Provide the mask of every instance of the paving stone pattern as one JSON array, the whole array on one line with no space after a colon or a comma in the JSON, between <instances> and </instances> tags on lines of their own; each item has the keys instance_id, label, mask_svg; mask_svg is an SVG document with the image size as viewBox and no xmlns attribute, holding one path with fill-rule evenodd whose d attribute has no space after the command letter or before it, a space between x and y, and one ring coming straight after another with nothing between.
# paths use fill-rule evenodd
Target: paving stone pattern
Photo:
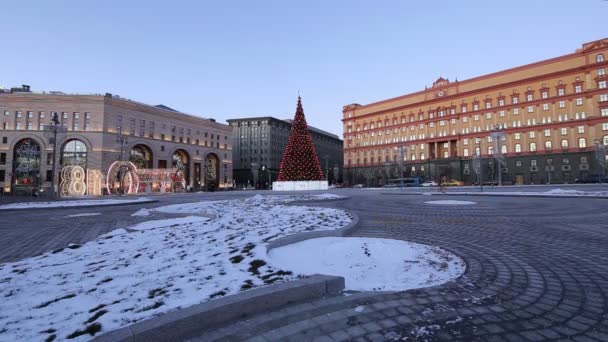
<instances>
[{"instance_id":1,"label":"paving stone pattern","mask_svg":"<svg viewBox=\"0 0 608 342\"><path fill-rule=\"evenodd\" d=\"M608 200L489 197L476 197L477 206L450 206L428 205L423 201L444 199L438 196L392 196L360 192L351 194L351 200L322 204L351 210L359 215L361 221L352 235L357 236L395 238L440 246L461 256L467 263L466 273L455 281L434 287L393 293L364 292L286 307L278 311L249 318L205 334L194 341L230 340L273 341L504 341L548 340L608 341ZM472 200L468 197L452 197L448 199ZM363 311L354 309L364 305Z\"/></svg>"}]
</instances>

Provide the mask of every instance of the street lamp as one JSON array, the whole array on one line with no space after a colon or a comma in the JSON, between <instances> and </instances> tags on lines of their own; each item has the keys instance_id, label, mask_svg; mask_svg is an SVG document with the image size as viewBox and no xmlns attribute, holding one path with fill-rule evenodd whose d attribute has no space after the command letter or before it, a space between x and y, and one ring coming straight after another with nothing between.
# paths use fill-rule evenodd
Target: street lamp
<instances>
[{"instance_id":1,"label":"street lamp","mask_svg":"<svg viewBox=\"0 0 608 342\"><path fill-rule=\"evenodd\" d=\"M501 142L505 135L504 129L500 128L497 127L496 129L492 130L491 137L496 140L496 151L494 152L494 156L497 162L498 166L498 185L502 187L502 165L503 159L501 147Z\"/></svg>"},{"instance_id":2,"label":"street lamp","mask_svg":"<svg viewBox=\"0 0 608 342\"><path fill-rule=\"evenodd\" d=\"M483 185L482 172L481 143L481 138L475 138L479 140L477 140L477 150L474 156L473 162L473 166L478 176L478 179L480 187L480 191L483 192Z\"/></svg>"},{"instance_id":3,"label":"street lamp","mask_svg":"<svg viewBox=\"0 0 608 342\"><path fill-rule=\"evenodd\" d=\"M55 186L56 164L57 139L57 135L60 133L64 133L68 130L60 123L57 112L52 112L51 124L47 132L52 133L53 135L53 140L52 164L51 171L51 185L52 197L55 198L58 196Z\"/></svg>"},{"instance_id":4,"label":"street lamp","mask_svg":"<svg viewBox=\"0 0 608 342\"><path fill-rule=\"evenodd\" d=\"M326 180L329 184L328 173L328 163L329 155L326 154L324 157L325 158Z\"/></svg>"},{"instance_id":5,"label":"street lamp","mask_svg":"<svg viewBox=\"0 0 608 342\"><path fill-rule=\"evenodd\" d=\"M595 147L596 159L600 170L598 170L598 183L601 183L600 173L604 176L606 172L606 150L607 146L602 144L604 143L599 139L595 139L594 142L595 143Z\"/></svg>"},{"instance_id":6,"label":"street lamp","mask_svg":"<svg viewBox=\"0 0 608 342\"><path fill-rule=\"evenodd\" d=\"M119 126L116 138L116 143L120 144L120 152L119 161L123 162L123 156L124 146L128 144L128 137L122 134L122 127ZM124 178L126 174L126 170L127 166L121 163L119 167L119 172L118 176L119 182L119 195L122 195L124 191Z\"/></svg>"},{"instance_id":7,"label":"street lamp","mask_svg":"<svg viewBox=\"0 0 608 342\"><path fill-rule=\"evenodd\" d=\"M400 146L400 156L399 160L400 172L400 180L402 190L404 186L404 178L403 180L404 175L404 171L405 157L404 153L406 152L406 145L404 144Z\"/></svg>"}]
</instances>

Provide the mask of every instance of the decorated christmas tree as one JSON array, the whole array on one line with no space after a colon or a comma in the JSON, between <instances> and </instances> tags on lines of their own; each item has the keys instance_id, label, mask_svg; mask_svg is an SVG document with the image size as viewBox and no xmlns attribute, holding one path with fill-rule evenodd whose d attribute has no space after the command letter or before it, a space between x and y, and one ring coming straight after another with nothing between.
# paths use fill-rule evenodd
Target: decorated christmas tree
<instances>
[{"instance_id":1,"label":"decorated christmas tree","mask_svg":"<svg viewBox=\"0 0 608 342\"><path fill-rule=\"evenodd\" d=\"M283 155L280 167L280 171L278 181L300 181L321 180L325 179L306 121L300 97L298 97L297 108L293 122L287 146Z\"/></svg>"}]
</instances>

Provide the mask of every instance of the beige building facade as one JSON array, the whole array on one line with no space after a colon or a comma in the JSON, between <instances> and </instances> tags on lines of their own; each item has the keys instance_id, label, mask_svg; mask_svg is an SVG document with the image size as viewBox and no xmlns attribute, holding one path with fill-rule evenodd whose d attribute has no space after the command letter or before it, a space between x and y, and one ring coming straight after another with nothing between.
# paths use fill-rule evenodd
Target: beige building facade
<instances>
[{"instance_id":1,"label":"beige building facade","mask_svg":"<svg viewBox=\"0 0 608 342\"><path fill-rule=\"evenodd\" d=\"M471 184L481 180L494 182L500 179L512 183L542 183L583 181L606 173L606 146L608 142L608 38L584 44L574 53L462 81L439 78L430 87L418 92L365 105L351 104L343 107L344 151L344 162L349 174L346 179L353 183L384 184L392 178L398 178L401 166L405 169L403 177L419 176L428 180L455 179Z\"/></svg>"},{"instance_id":2,"label":"beige building facade","mask_svg":"<svg viewBox=\"0 0 608 342\"><path fill-rule=\"evenodd\" d=\"M218 189L232 186L232 127L215 121L179 112L165 106L153 106L129 100L112 94L98 95L70 95L57 92L49 93L33 93L25 86L0 93L0 185L5 193L30 192L36 189L51 189L52 183L60 193L62 184L68 186L76 179L82 179L81 183L67 192L90 193L89 189L82 190L82 183L87 188L94 187L104 193L112 193L117 181L132 182L134 177L138 179L139 187L130 189L131 193L183 191L202 189ZM131 162L137 169L137 174L122 164L115 161ZM66 172L66 166L80 166L75 173ZM60 125L53 126L52 119L56 114ZM53 142L55 126L58 130L56 144ZM57 149L53 160L55 144ZM92 184L94 177L97 184Z\"/></svg>"}]
</instances>

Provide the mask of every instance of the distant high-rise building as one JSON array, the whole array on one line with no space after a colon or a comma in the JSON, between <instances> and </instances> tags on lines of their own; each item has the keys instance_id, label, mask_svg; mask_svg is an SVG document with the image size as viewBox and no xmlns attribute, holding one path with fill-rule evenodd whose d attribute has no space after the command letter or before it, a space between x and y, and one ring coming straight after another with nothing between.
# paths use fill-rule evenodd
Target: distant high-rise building
<instances>
[{"instance_id":1,"label":"distant high-rise building","mask_svg":"<svg viewBox=\"0 0 608 342\"><path fill-rule=\"evenodd\" d=\"M233 129L233 176L237 187L255 186L261 188L268 188L271 183L277 180L282 156L287 145L291 126L291 120L282 120L268 116L263 117L241 118L227 120ZM338 136L313 127L308 125L323 172L327 175L330 184L338 183L342 181L343 151L343 143Z\"/></svg>"}]
</instances>

